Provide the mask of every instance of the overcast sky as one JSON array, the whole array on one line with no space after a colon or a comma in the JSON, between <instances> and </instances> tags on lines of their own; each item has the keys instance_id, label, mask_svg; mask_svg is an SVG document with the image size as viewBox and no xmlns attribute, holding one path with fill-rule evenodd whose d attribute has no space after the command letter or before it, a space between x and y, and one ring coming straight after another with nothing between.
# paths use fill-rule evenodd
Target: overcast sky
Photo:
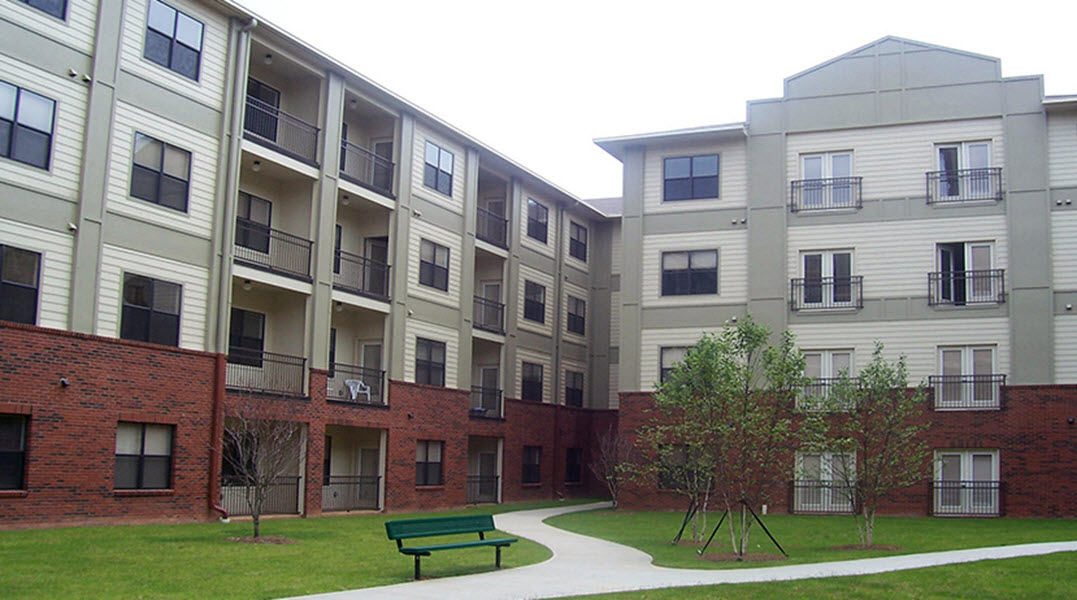
<instances>
[{"instance_id":1,"label":"overcast sky","mask_svg":"<svg viewBox=\"0 0 1077 600\"><path fill-rule=\"evenodd\" d=\"M1001 58L1004 76L1044 74L1047 95L1077 94L1077 5L1072 0L1007 2L978 1L830 2L719 1L545 0L527 3L510 0L237 0L257 14L582 198L616 196L621 190L620 163L593 144L592 138L744 121L746 100L781 96L784 78L889 34Z\"/></svg>"}]
</instances>

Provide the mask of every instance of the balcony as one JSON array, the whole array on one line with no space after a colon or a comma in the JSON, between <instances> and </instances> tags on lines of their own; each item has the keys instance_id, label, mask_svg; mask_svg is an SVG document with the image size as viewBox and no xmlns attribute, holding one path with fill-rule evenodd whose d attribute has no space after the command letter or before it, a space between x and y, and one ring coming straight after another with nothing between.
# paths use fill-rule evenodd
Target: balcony
<instances>
[{"instance_id":1,"label":"balcony","mask_svg":"<svg viewBox=\"0 0 1077 600\"><path fill-rule=\"evenodd\" d=\"M971 202L1002 201L1002 168L995 168L981 168L926 172L927 204L949 204Z\"/></svg>"},{"instance_id":2,"label":"balcony","mask_svg":"<svg viewBox=\"0 0 1077 600\"><path fill-rule=\"evenodd\" d=\"M478 296L474 296L473 326L476 328L498 334L504 335L504 304Z\"/></svg>"},{"instance_id":3,"label":"balcony","mask_svg":"<svg viewBox=\"0 0 1077 600\"><path fill-rule=\"evenodd\" d=\"M471 504L486 503L497 503L498 499L498 476L467 476L467 502Z\"/></svg>"},{"instance_id":4,"label":"balcony","mask_svg":"<svg viewBox=\"0 0 1077 600\"><path fill-rule=\"evenodd\" d=\"M1001 408L1000 391L1001 386L1005 385L1006 375L1002 374L987 374L983 375L935 375L929 376L929 384L934 390L934 409L939 410L997 410Z\"/></svg>"},{"instance_id":5,"label":"balcony","mask_svg":"<svg viewBox=\"0 0 1077 600\"><path fill-rule=\"evenodd\" d=\"M859 381L855 378L839 378L814 378L802 388L797 400L797 408L810 411L815 410L850 410L854 407L846 401L838 403L837 398L830 397L833 391L842 381L848 381L850 385L857 386Z\"/></svg>"},{"instance_id":6,"label":"balcony","mask_svg":"<svg viewBox=\"0 0 1077 600\"><path fill-rule=\"evenodd\" d=\"M334 271L333 282L334 288L384 301L389 301L389 282L390 266L386 264L364 257L337 250L334 257Z\"/></svg>"},{"instance_id":7,"label":"balcony","mask_svg":"<svg viewBox=\"0 0 1077 600\"><path fill-rule=\"evenodd\" d=\"M862 194L861 189L862 177L843 177L839 178L798 180L792 182L790 192L790 211L794 212L844 209L860 209L862 205Z\"/></svg>"},{"instance_id":8,"label":"balcony","mask_svg":"<svg viewBox=\"0 0 1077 600\"><path fill-rule=\"evenodd\" d=\"M322 511L375 510L379 509L380 476L327 476L323 484L322 495Z\"/></svg>"},{"instance_id":9,"label":"balcony","mask_svg":"<svg viewBox=\"0 0 1077 600\"><path fill-rule=\"evenodd\" d=\"M852 514L854 506L852 500L854 490L852 484L836 481L796 480L791 482L792 502L792 513L797 514Z\"/></svg>"},{"instance_id":10,"label":"balcony","mask_svg":"<svg viewBox=\"0 0 1077 600\"><path fill-rule=\"evenodd\" d=\"M244 120L244 137L291 157L317 167L317 147L319 128L285 112L273 105L251 96L247 96Z\"/></svg>"},{"instance_id":11,"label":"balcony","mask_svg":"<svg viewBox=\"0 0 1077 600\"><path fill-rule=\"evenodd\" d=\"M477 211L476 234L477 238L504 249L508 249L508 220L502 216L482 208L478 206Z\"/></svg>"},{"instance_id":12,"label":"balcony","mask_svg":"<svg viewBox=\"0 0 1077 600\"><path fill-rule=\"evenodd\" d=\"M327 384L327 397L330 401L368 405L385 405L384 386L385 371L338 363L333 362Z\"/></svg>"},{"instance_id":13,"label":"balcony","mask_svg":"<svg viewBox=\"0 0 1077 600\"><path fill-rule=\"evenodd\" d=\"M298 397L304 396L305 358L236 347L232 347L229 351L226 373L226 386L231 389L240 391Z\"/></svg>"},{"instance_id":14,"label":"balcony","mask_svg":"<svg viewBox=\"0 0 1077 600\"><path fill-rule=\"evenodd\" d=\"M301 478L297 476L283 476L275 479L268 487L267 497L261 514L297 514L299 505L298 498ZM250 515L251 511L247 501L248 496L253 493L253 488L247 484L246 480L240 476L223 476L221 483L221 493L220 504L229 515Z\"/></svg>"},{"instance_id":15,"label":"balcony","mask_svg":"<svg viewBox=\"0 0 1077 600\"><path fill-rule=\"evenodd\" d=\"M311 282L310 265L312 241L280 231L244 218L237 218L234 257L237 262L257 268Z\"/></svg>"},{"instance_id":16,"label":"balcony","mask_svg":"<svg viewBox=\"0 0 1077 600\"><path fill-rule=\"evenodd\" d=\"M862 285L863 276L851 276L853 277L795 278L791 280L790 291L790 306L792 311L809 310L857 309L863 308Z\"/></svg>"},{"instance_id":17,"label":"balcony","mask_svg":"<svg viewBox=\"0 0 1077 600\"><path fill-rule=\"evenodd\" d=\"M476 417L497 418L501 417L502 390L494 388L489 388L476 386L472 386L471 390L470 415Z\"/></svg>"},{"instance_id":18,"label":"balcony","mask_svg":"<svg viewBox=\"0 0 1077 600\"><path fill-rule=\"evenodd\" d=\"M1002 515L1001 504L1001 494L1003 486L1000 481L943 481L937 480L932 482L932 515L937 516L954 516L995 517Z\"/></svg>"},{"instance_id":19,"label":"balcony","mask_svg":"<svg viewBox=\"0 0 1077 600\"><path fill-rule=\"evenodd\" d=\"M928 274L928 304L932 306L962 306L980 304L1000 304L1005 302L1005 272L1002 268L988 270L954 271L933 272Z\"/></svg>"},{"instance_id":20,"label":"balcony","mask_svg":"<svg viewBox=\"0 0 1077 600\"><path fill-rule=\"evenodd\" d=\"M381 157L370 151L345 140L342 144L342 153L340 174L342 178L391 198L394 197L392 190L395 165L392 161Z\"/></svg>"}]
</instances>

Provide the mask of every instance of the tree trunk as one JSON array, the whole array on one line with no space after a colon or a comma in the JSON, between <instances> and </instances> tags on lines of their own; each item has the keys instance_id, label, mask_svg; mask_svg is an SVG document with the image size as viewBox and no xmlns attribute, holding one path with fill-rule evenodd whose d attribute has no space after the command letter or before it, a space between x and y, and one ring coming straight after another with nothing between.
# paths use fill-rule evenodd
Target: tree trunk
<instances>
[{"instance_id":1,"label":"tree trunk","mask_svg":"<svg viewBox=\"0 0 1077 600\"><path fill-rule=\"evenodd\" d=\"M873 543L873 535L875 514L874 510L866 509L864 517L864 539L863 539L865 547L870 547Z\"/></svg>"},{"instance_id":2,"label":"tree trunk","mask_svg":"<svg viewBox=\"0 0 1077 600\"><path fill-rule=\"evenodd\" d=\"M260 515L256 513L252 515L253 529L253 538L260 538Z\"/></svg>"}]
</instances>

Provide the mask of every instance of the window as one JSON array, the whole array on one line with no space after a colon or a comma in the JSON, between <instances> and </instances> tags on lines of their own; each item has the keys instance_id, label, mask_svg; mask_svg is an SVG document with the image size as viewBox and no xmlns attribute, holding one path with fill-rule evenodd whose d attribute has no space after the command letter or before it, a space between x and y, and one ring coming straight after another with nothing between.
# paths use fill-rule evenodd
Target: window
<instances>
[{"instance_id":1,"label":"window","mask_svg":"<svg viewBox=\"0 0 1077 600\"><path fill-rule=\"evenodd\" d=\"M26 442L27 417L20 415L0 415L0 490L18 490L26 488L24 479Z\"/></svg>"},{"instance_id":2,"label":"window","mask_svg":"<svg viewBox=\"0 0 1077 600\"><path fill-rule=\"evenodd\" d=\"M854 203L852 173L852 154L848 152L834 152L806 155L802 155L802 208L806 210L815 209L851 207Z\"/></svg>"},{"instance_id":3,"label":"window","mask_svg":"<svg viewBox=\"0 0 1077 600\"><path fill-rule=\"evenodd\" d=\"M201 22L159 0L149 0L149 10L144 51L144 57L185 77L197 81L199 77L199 67L204 28Z\"/></svg>"},{"instance_id":4,"label":"window","mask_svg":"<svg viewBox=\"0 0 1077 600\"><path fill-rule=\"evenodd\" d=\"M570 222L570 230L569 255L584 262L587 262L587 254L588 232L587 228L574 222Z\"/></svg>"},{"instance_id":5,"label":"window","mask_svg":"<svg viewBox=\"0 0 1077 600\"><path fill-rule=\"evenodd\" d=\"M178 347L179 339L181 285L130 273L124 273L121 332L120 338L124 339L149 342Z\"/></svg>"},{"instance_id":6,"label":"window","mask_svg":"<svg viewBox=\"0 0 1077 600\"><path fill-rule=\"evenodd\" d=\"M856 469L854 455L845 453L798 453L796 457L796 480L794 484L794 511L799 512L824 513L851 513L853 508L853 499L851 486L854 482Z\"/></svg>"},{"instance_id":7,"label":"window","mask_svg":"<svg viewBox=\"0 0 1077 600\"><path fill-rule=\"evenodd\" d=\"M67 0L16 0L62 20L65 16L67 4Z\"/></svg>"},{"instance_id":8,"label":"window","mask_svg":"<svg viewBox=\"0 0 1077 600\"><path fill-rule=\"evenodd\" d=\"M664 383L677 364L683 360L689 347L662 347L659 352L660 356L660 382Z\"/></svg>"},{"instance_id":9,"label":"window","mask_svg":"<svg viewBox=\"0 0 1077 600\"><path fill-rule=\"evenodd\" d=\"M11 321L32 325L36 324L41 254L10 246L0 245L0 320Z\"/></svg>"},{"instance_id":10,"label":"window","mask_svg":"<svg viewBox=\"0 0 1077 600\"><path fill-rule=\"evenodd\" d=\"M993 198L996 193L995 181L991 173L991 145L989 141L979 141L948 144L941 144L936 147L938 166L938 195L943 198Z\"/></svg>"},{"instance_id":11,"label":"window","mask_svg":"<svg viewBox=\"0 0 1077 600\"><path fill-rule=\"evenodd\" d=\"M545 323L545 296L546 288L539 284L525 280L525 291L524 314L525 319L541 323Z\"/></svg>"},{"instance_id":12,"label":"window","mask_svg":"<svg viewBox=\"0 0 1077 600\"><path fill-rule=\"evenodd\" d=\"M54 127L55 101L46 97L0 80L0 156L43 169L48 169L50 164L51 144Z\"/></svg>"},{"instance_id":13,"label":"window","mask_svg":"<svg viewBox=\"0 0 1077 600\"><path fill-rule=\"evenodd\" d=\"M452 196L452 186L454 163L454 155L450 152L428 141L425 146L424 185L446 196Z\"/></svg>"},{"instance_id":14,"label":"window","mask_svg":"<svg viewBox=\"0 0 1077 600\"><path fill-rule=\"evenodd\" d=\"M566 455L565 483L580 483L582 480L582 449L578 448L567 448Z\"/></svg>"},{"instance_id":15,"label":"window","mask_svg":"<svg viewBox=\"0 0 1077 600\"><path fill-rule=\"evenodd\" d=\"M421 240L420 253L419 284L429 286L444 291L448 291L449 265L449 248L424 239Z\"/></svg>"},{"instance_id":16,"label":"window","mask_svg":"<svg viewBox=\"0 0 1077 600\"><path fill-rule=\"evenodd\" d=\"M270 229L272 206L269 201L240 191L238 197L236 237L236 245L263 253L268 253L270 244Z\"/></svg>"},{"instance_id":17,"label":"window","mask_svg":"<svg viewBox=\"0 0 1077 600\"><path fill-rule=\"evenodd\" d=\"M538 446L524 446L522 456L522 484L529 484L539 483L541 480L541 455L542 447Z\"/></svg>"},{"instance_id":18,"label":"window","mask_svg":"<svg viewBox=\"0 0 1077 600\"><path fill-rule=\"evenodd\" d=\"M964 242L962 243L939 243L936 251L938 271L929 277L931 296L928 301L933 304L961 306L980 303L998 303L1004 301L1004 275L1002 270L993 269L993 242Z\"/></svg>"},{"instance_id":19,"label":"window","mask_svg":"<svg viewBox=\"0 0 1077 600\"><path fill-rule=\"evenodd\" d=\"M668 252L662 253L662 296L708 294L716 294L718 281L718 250L698 250L696 251Z\"/></svg>"},{"instance_id":20,"label":"window","mask_svg":"<svg viewBox=\"0 0 1077 600\"><path fill-rule=\"evenodd\" d=\"M569 294L568 299L567 331L581 335L585 335L586 317L586 302Z\"/></svg>"},{"instance_id":21,"label":"window","mask_svg":"<svg viewBox=\"0 0 1077 600\"><path fill-rule=\"evenodd\" d=\"M260 313L232 307L230 325L228 362L260 368L262 364L262 354L264 346L265 315Z\"/></svg>"},{"instance_id":22,"label":"window","mask_svg":"<svg viewBox=\"0 0 1077 600\"><path fill-rule=\"evenodd\" d=\"M1000 511L999 496L1000 484L998 451L991 449L964 450L956 449L935 451L935 475L933 499L933 513L937 515L963 515L996 516Z\"/></svg>"},{"instance_id":23,"label":"window","mask_svg":"<svg viewBox=\"0 0 1077 600\"><path fill-rule=\"evenodd\" d=\"M804 376L812 380L805 387L798 401L810 407L812 402L826 397L836 380L844 375L851 377L852 365L852 350L805 350L803 354L805 362Z\"/></svg>"},{"instance_id":24,"label":"window","mask_svg":"<svg viewBox=\"0 0 1077 600\"><path fill-rule=\"evenodd\" d=\"M430 486L443 484L443 476L442 459L444 442L440 441L419 440L417 444L416 459L416 486Z\"/></svg>"},{"instance_id":25,"label":"window","mask_svg":"<svg viewBox=\"0 0 1077 600\"><path fill-rule=\"evenodd\" d=\"M852 252L845 250L840 251L820 251L804 252L801 256L803 283L803 288L796 291L801 294L801 301L798 305L808 307L828 308L858 306L859 296L855 293L852 275Z\"/></svg>"},{"instance_id":26,"label":"window","mask_svg":"<svg viewBox=\"0 0 1077 600\"><path fill-rule=\"evenodd\" d=\"M996 350L995 346L956 346L939 348L939 361L941 376L933 376L928 379L935 392L935 407L943 409L991 409L999 407L999 386L1005 383L1005 376L996 372Z\"/></svg>"},{"instance_id":27,"label":"window","mask_svg":"<svg viewBox=\"0 0 1077 600\"><path fill-rule=\"evenodd\" d=\"M584 387L584 373L570 370L566 371L565 394L565 404L568 406L579 407L583 407Z\"/></svg>"},{"instance_id":28,"label":"window","mask_svg":"<svg viewBox=\"0 0 1077 600\"><path fill-rule=\"evenodd\" d=\"M445 386L446 348L446 343L417 337L416 347L415 383L439 386Z\"/></svg>"},{"instance_id":29,"label":"window","mask_svg":"<svg viewBox=\"0 0 1077 600\"><path fill-rule=\"evenodd\" d=\"M545 244L548 239L548 208L532 199L528 197L527 202L527 235Z\"/></svg>"},{"instance_id":30,"label":"window","mask_svg":"<svg viewBox=\"0 0 1077 600\"><path fill-rule=\"evenodd\" d=\"M718 178L719 172L719 158L717 154L686 157L676 157L664 159L664 176L663 201L672 201L717 198L719 194Z\"/></svg>"},{"instance_id":31,"label":"window","mask_svg":"<svg viewBox=\"0 0 1077 600\"><path fill-rule=\"evenodd\" d=\"M116 440L115 489L164 489L170 487L173 428L169 425L163 425L120 422L117 427Z\"/></svg>"},{"instance_id":32,"label":"window","mask_svg":"<svg viewBox=\"0 0 1077 600\"><path fill-rule=\"evenodd\" d=\"M543 366L539 364L527 362L522 362L521 369L521 400L540 402L543 400Z\"/></svg>"},{"instance_id":33,"label":"window","mask_svg":"<svg viewBox=\"0 0 1077 600\"><path fill-rule=\"evenodd\" d=\"M135 136L134 161L131 184L131 195L138 198L173 209L186 212L187 208L191 156L189 152L137 132Z\"/></svg>"}]
</instances>

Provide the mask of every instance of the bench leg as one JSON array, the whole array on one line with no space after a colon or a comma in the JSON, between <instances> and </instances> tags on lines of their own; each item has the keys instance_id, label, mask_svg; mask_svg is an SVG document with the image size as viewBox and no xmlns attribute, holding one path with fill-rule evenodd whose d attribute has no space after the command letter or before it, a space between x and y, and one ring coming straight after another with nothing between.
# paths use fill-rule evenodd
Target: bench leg
<instances>
[{"instance_id":1,"label":"bench leg","mask_svg":"<svg viewBox=\"0 0 1077 600\"><path fill-rule=\"evenodd\" d=\"M414 555L414 580L421 580L420 559L420 555Z\"/></svg>"},{"instance_id":2,"label":"bench leg","mask_svg":"<svg viewBox=\"0 0 1077 600\"><path fill-rule=\"evenodd\" d=\"M495 547L496 551L496 566L499 570L501 567L501 552L502 548L501 546L497 546Z\"/></svg>"}]
</instances>

